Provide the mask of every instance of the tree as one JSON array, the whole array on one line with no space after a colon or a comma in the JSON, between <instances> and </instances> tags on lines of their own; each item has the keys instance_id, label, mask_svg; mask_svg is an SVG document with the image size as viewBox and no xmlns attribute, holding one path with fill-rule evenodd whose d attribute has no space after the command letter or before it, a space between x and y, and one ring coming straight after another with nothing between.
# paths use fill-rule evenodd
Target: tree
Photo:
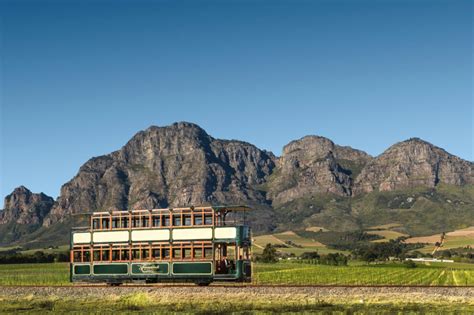
<instances>
[{"instance_id":1,"label":"tree","mask_svg":"<svg viewBox=\"0 0 474 315\"><path fill-rule=\"evenodd\" d=\"M300 257L302 258L300 259L319 259L320 257L320 256L317 251L312 251L314 252L306 252L302 253Z\"/></svg>"},{"instance_id":2,"label":"tree","mask_svg":"<svg viewBox=\"0 0 474 315\"><path fill-rule=\"evenodd\" d=\"M400 259L404 258L409 251L413 249L419 248L417 244L405 244L401 238L396 240L390 240L389 242L377 243L373 243L356 248L353 252L355 256L363 260L368 262L377 261L385 261L392 257Z\"/></svg>"},{"instance_id":3,"label":"tree","mask_svg":"<svg viewBox=\"0 0 474 315\"><path fill-rule=\"evenodd\" d=\"M264 249L261 257L261 261L265 263L273 263L278 261L277 252L275 248L270 244L267 244Z\"/></svg>"},{"instance_id":4,"label":"tree","mask_svg":"<svg viewBox=\"0 0 474 315\"><path fill-rule=\"evenodd\" d=\"M343 266L347 265L348 261L348 257L340 253L329 253L329 254L321 256L320 263L326 265L339 266Z\"/></svg>"}]
</instances>

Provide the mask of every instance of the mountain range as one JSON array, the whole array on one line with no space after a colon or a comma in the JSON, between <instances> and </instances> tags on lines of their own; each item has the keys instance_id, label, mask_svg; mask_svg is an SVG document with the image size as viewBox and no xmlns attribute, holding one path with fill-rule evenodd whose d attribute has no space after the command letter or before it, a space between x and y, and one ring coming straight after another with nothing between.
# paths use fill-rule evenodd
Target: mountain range
<instances>
[{"instance_id":1,"label":"mountain range","mask_svg":"<svg viewBox=\"0 0 474 315\"><path fill-rule=\"evenodd\" d=\"M25 244L30 247L67 243L69 230L81 213L102 210L143 209L212 204L247 204L254 207L251 222L256 233L276 230L303 229L315 226L340 231L361 229L375 224L398 223L402 231L414 235L434 233L474 224L474 163L461 159L421 139L414 138L394 144L376 158L360 150L338 145L325 137L309 136L288 143L279 157L244 141L215 139L194 123L180 122L164 127L153 126L136 134L119 150L91 159L81 166L76 176L62 186L60 195L56 200L41 193L36 195L21 185L5 198L4 209L0 213L0 245Z\"/></svg>"}]
</instances>

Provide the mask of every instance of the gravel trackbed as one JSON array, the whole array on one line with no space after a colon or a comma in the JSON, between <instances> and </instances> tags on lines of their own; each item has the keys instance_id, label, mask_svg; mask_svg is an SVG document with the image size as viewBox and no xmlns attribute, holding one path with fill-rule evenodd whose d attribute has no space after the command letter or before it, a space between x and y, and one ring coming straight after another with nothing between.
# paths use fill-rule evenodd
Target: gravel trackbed
<instances>
[{"instance_id":1,"label":"gravel trackbed","mask_svg":"<svg viewBox=\"0 0 474 315\"><path fill-rule=\"evenodd\" d=\"M244 297L248 298L283 299L323 299L362 300L367 299L399 301L418 303L435 301L444 302L474 303L474 288L434 287L315 287L191 287L169 287L165 286L147 287L95 287L0 287L0 297L7 298L20 298L25 296L52 297L96 298L106 296L117 296L141 293L163 297L186 297L186 299L195 299L215 297L226 298Z\"/></svg>"}]
</instances>

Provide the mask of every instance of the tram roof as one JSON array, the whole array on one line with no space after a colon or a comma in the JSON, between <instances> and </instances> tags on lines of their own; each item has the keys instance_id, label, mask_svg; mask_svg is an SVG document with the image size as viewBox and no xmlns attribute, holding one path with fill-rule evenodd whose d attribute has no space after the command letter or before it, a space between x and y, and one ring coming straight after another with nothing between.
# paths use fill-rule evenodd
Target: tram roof
<instances>
[{"instance_id":1,"label":"tram roof","mask_svg":"<svg viewBox=\"0 0 474 315\"><path fill-rule=\"evenodd\" d=\"M165 211L168 210L174 211L179 210L195 210L208 209L212 209L216 211L230 211L228 212L237 211L249 211L253 209L248 206L244 205L230 205L228 206L210 206L188 207L169 208L155 209L144 209L122 210L104 211L84 213L79 213L74 215L105 215L115 213L141 212Z\"/></svg>"},{"instance_id":2,"label":"tram roof","mask_svg":"<svg viewBox=\"0 0 474 315\"><path fill-rule=\"evenodd\" d=\"M220 210L237 211L249 211L253 209L249 207L244 205L234 205L232 206L213 206L211 207L215 210Z\"/></svg>"}]
</instances>

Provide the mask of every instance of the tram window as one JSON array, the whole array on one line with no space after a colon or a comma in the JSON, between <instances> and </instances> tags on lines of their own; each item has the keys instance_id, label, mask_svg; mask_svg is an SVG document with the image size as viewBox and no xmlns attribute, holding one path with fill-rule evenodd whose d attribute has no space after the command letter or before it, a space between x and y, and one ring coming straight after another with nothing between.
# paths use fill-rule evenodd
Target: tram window
<instances>
[{"instance_id":1,"label":"tram window","mask_svg":"<svg viewBox=\"0 0 474 315\"><path fill-rule=\"evenodd\" d=\"M100 251L98 250L94 250L93 253L93 260L96 261L100 261Z\"/></svg>"},{"instance_id":2,"label":"tram window","mask_svg":"<svg viewBox=\"0 0 474 315\"><path fill-rule=\"evenodd\" d=\"M246 260L250 259L250 256L249 247L245 247L244 250L244 259L248 259Z\"/></svg>"},{"instance_id":3,"label":"tram window","mask_svg":"<svg viewBox=\"0 0 474 315\"><path fill-rule=\"evenodd\" d=\"M183 216L184 221L183 224L185 226L190 226L191 224L191 215L189 214L187 214Z\"/></svg>"},{"instance_id":4,"label":"tram window","mask_svg":"<svg viewBox=\"0 0 474 315\"><path fill-rule=\"evenodd\" d=\"M76 262L81 262L81 251L74 251L73 256L73 261Z\"/></svg>"},{"instance_id":5,"label":"tram window","mask_svg":"<svg viewBox=\"0 0 474 315\"><path fill-rule=\"evenodd\" d=\"M102 261L106 261L110 259L109 254L109 249L107 248L103 248L102 251L102 255L101 259Z\"/></svg>"},{"instance_id":6,"label":"tram window","mask_svg":"<svg viewBox=\"0 0 474 315\"><path fill-rule=\"evenodd\" d=\"M202 215L195 215L194 218L194 225L201 225L203 224L203 220Z\"/></svg>"},{"instance_id":7,"label":"tram window","mask_svg":"<svg viewBox=\"0 0 474 315\"><path fill-rule=\"evenodd\" d=\"M133 217L132 220L132 227L139 227L139 217Z\"/></svg>"},{"instance_id":8,"label":"tram window","mask_svg":"<svg viewBox=\"0 0 474 315\"><path fill-rule=\"evenodd\" d=\"M112 252L112 260L115 261L120 260L120 251L117 249L113 249Z\"/></svg>"},{"instance_id":9,"label":"tram window","mask_svg":"<svg viewBox=\"0 0 474 315\"><path fill-rule=\"evenodd\" d=\"M182 252L183 258L191 258L191 248L183 248L183 254Z\"/></svg>"},{"instance_id":10,"label":"tram window","mask_svg":"<svg viewBox=\"0 0 474 315\"><path fill-rule=\"evenodd\" d=\"M229 244L226 248L224 256L225 255L226 255L228 259L233 260L237 259L236 258L236 249L234 244Z\"/></svg>"},{"instance_id":11,"label":"tram window","mask_svg":"<svg viewBox=\"0 0 474 315\"><path fill-rule=\"evenodd\" d=\"M203 258L203 253L202 248L194 248L194 252L193 255L195 259L199 259Z\"/></svg>"},{"instance_id":12,"label":"tram window","mask_svg":"<svg viewBox=\"0 0 474 315\"><path fill-rule=\"evenodd\" d=\"M107 229L109 228L109 224L110 218L103 218L102 221L102 229Z\"/></svg>"},{"instance_id":13,"label":"tram window","mask_svg":"<svg viewBox=\"0 0 474 315\"><path fill-rule=\"evenodd\" d=\"M204 250L204 254L203 258L212 258L212 251L213 253L212 247L205 247Z\"/></svg>"},{"instance_id":14,"label":"tram window","mask_svg":"<svg viewBox=\"0 0 474 315\"><path fill-rule=\"evenodd\" d=\"M160 249L158 248L153 248L151 252L151 257L155 259L160 259Z\"/></svg>"},{"instance_id":15,"label":"tram window","mask_svg":"<svg viewBox=\"0 0 474 315\"><path fill-rule=\"evenodd\" d=\"M150 219L149 221L149 216L142 216L141 225L143 227L149 227Z\"/></svg>"},{"instance_id":16,"label":"tram window","mask_svg":"<svg viewBox=\"0 0 474 315\"><path fill-rule=\"evenodd\" d=\"M140 258L140 250L138 249L132 249L132 260L139 260Z\"/></svg>"},{"instance_id":17,"label":"tram window","mask_svg":"<svg viewBox=\"0 0 474 315\"><path fill-rule=\"evenodd\" d=\"M181 220L181 215L173 215L173 226L180 226L182 225Z\"/></svg>"},{"instance_id":18,"label":"tram window","mask_svg":"<svg viewBox=\"0 0 474 315\"><path fill-rule=\"evenodd\" d=\"M144 249L142 249L141 258L143 260L148 260L149 258L149 254L150 252L148 248Z\"/></svg>"},{"instance_id":19,"label":"tram window","mask_svg":"<svg viewBox=\"0 0 474 315\"><path fill-rule=\"evenodd\" d=\"M125 248L123 249L121 249L121 256L122 260L128 260L130 259L129 254L129 249Z\"/></svg>"},{"instance_id":20,"label":"tram window","mask_svg":"<svg viewBox=\"0 0 474 315\"><path fill-rule=\"evenodd\" d=\"M170 249L168 248L163 248L162 251L162 258L169 258L170 256Z\"/></svg>"},{"instance_id":21,"label":"tram window","mask_svg":"<svg viewBox=\"0 0 474 315\"><path fill-rule=\"evenodd\" d=\"M89 249L88 249L84 251L83 254L83 261L86 262L90 262L90 253Z\"/></svg>"},{"instance_id":22,"label":"tram window","mask_svg":"<svg viewBox=\"0 0 474 315\"><path fill-rule=\"evenodd\" d=\"M164 215L162 218L162 226L170 226L170 217L168 215Z\"/></svg>"},{"instance_id":23,"label":"tram window","mask_svg":"<svg viewBox=\"0 0 474 315\"><path fill-rule=\"evenodd\" d=\"M93 229L99 229L100 227L100 220L98 219L93 219Z\"/></svg>"},{"instance_id":24,"label":"tram window","mask_svg":"<svg viewBox=\"0 0 474 315\"><path fill-rule=\"evenodd\" d=\"M212 215L210 214L206 214L204 217L204 224L207 225L212 225Z\"/></svg>"},{"instance_id":25,"label":"tram window","mask_svg":"<svg viewBox=\"0 0 474 315\"><path fill-rule=\"evenodd\" d=\"M173 258L181 258L181 248L173 248L172 251Z\"/></svg>"},{"instance_id":26,"label":"tram window","mask_svg":"<svg viewBox=\"0 0 474 315\"><path fill-rule=\"evenodd\" d=\"M114 217L113 219L112 217L112 228L118 228L119 226L119 219L118 217Z\"/></svg>"},{"instance_id":27,"label":"tram window","mask_svg":"<svg viewBox=\"0 0 474 315\"><path fill-rule=\"evenodd\" d=\"M121 227L124 228L128 228L129 224L129 218L127 217L122 217L121 223Z\"/></svg>"},{"instance_id":28,"label":"tram window","mask_svg":"<svg viewBox=\"0 0 474 315\"><path fill-rule=\"evenodd\" d=\"M160 215L153 215L152 220L152 226L155 227L159 227L161 225L160 222L161 224L160 219Z\"/></svg>"}]
</instances>

